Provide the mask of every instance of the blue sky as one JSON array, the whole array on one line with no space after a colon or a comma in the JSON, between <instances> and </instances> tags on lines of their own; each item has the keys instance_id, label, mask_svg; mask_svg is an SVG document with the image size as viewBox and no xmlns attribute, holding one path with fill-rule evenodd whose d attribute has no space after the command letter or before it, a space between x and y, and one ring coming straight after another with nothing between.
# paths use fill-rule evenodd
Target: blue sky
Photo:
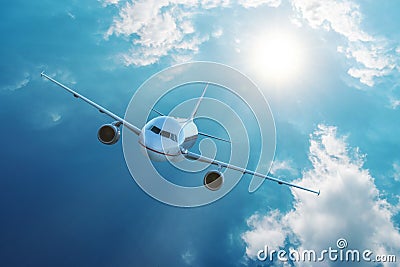
<instances>
[{"instance_id":1,"label":"blue sky","mask_svg":"<svg viewBox=\"0 0 400 267\"><path fill-rule=\"evenodd\" d=\"M101 0L97 1L26 1L16 0L3 5L1 31L0 115L3 125L1 133L0 222L0 266L288 266L296 263L260 263L254 255L267 244L272 248L323 249L335 245L337 238L346 238L351 248L370 249L377 254L395 254L400 261L400 173L400 123L399 60L400 56L399 3L395 1L240 0L138 1ZM96 141L97 128L110 120L39 77L42 70L122 116L134 92L149 77L168 66L192 60L208 60L230 65L243 72L257 84L268 100L276 123L277 143L273 173L300 184L322 189L319 197L266 182L253 194L247 192L249 177L245 176L227 196L210 205L188 209L172 207L156 201L143 192L132 179L126 166L121 145L105 146ZM254 165L258 156L253 153L249 166ZM160 109L167 111L172 108L164 104ZM327 266L338 266L329 261Z\"/></svg>"}]
</instances>

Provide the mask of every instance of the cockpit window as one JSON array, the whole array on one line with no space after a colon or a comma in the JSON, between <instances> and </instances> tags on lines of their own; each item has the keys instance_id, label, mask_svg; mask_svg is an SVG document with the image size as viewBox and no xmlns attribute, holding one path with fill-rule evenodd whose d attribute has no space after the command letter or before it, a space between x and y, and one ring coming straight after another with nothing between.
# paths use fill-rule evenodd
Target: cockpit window
<instances>
[{"instance_id":1,"label":"cockpit window","mask_svg":"<svg viewBox=\"0 0 400 267\"><path fill-rule=\"evenodd\" d=\"M152 126L150 130L155 133L158 134L160 134L161 130L161 129L155 126Z\"/></svg>"},{"instance_id":2,"label":"cockpit window","mask_svg":"<svg viewBox=\"0 0 400 267\"><path fill-rule=\"evenodd\" d=\"M174 134L167 131L162 130L156 126L153 126L149 129L156 134L160 134L162 136L170 139L176 142L177 142L177 136Z\"/></svg>"}]
</instances>

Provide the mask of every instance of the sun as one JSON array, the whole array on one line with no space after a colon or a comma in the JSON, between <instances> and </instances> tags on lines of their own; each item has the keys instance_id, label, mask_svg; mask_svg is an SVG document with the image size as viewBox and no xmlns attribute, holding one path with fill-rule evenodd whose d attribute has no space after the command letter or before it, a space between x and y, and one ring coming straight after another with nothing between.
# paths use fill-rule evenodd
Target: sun
<instances>
[{"instance_id":1,"label":"sun","mask_svg":"<svg viewBox=\"0 0 400 267\"><path fill-rule=\"evenodd\" d=\"M249 59L252 66L263 79L277 83L284 83L292 81L300 75L302 68L304 68L304 48L302 44L294 34L275 32L256 37L252 41Z\"/></svg>"}]
</instances>

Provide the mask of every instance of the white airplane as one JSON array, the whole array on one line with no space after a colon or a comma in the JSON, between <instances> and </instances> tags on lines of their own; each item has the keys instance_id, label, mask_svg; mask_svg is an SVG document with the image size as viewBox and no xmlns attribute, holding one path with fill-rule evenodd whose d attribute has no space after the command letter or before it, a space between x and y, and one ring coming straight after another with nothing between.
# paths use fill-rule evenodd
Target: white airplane
<instances>
[{"instance_id":1,"label":"white airplane","mask_svg":"<svg viewBox=\"0 0 400 267\"><path fill-rule=\"evenodd\" d=\"M200 132L199 132L194 121L199 106L206 92L208 85L204 88L203 92L189 118L178 118L164 115L154 109L160 116L153 119L147 122L142 129L138 128L127 121L92 101L52 78L42 72L41 76L61 87L72 94L75 98L79 98L115 120L113 123L103 125L99 128L97 136L100 142L107 145L115 144L120 139L120 131L119 127L123 125L138 136L138 142L147 156L154 161L164 161L168 160L175 161L186 159L194 160L218 166L218 170L208 171L204 177L203 183L206 188L213 191L220 189L223 183L223 174L219 171L223 168L226 168L266 179L284 185L304 190L319 195L320 191L313 190L266 175L240 167L213 159L188 151L197 142L198 134L226 142L230 141Z\"/></svg>"}]
</instances>

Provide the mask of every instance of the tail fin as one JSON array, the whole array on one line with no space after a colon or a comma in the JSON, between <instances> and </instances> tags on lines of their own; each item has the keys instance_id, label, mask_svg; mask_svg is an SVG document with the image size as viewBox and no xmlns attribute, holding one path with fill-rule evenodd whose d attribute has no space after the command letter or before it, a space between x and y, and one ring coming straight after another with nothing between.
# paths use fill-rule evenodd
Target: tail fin
<instances>
[{"instance_id":1,"label":"tail fin","mask_svg":"<svg viewBox=\"0 0 400 267\"><path fill-rule=\"evenodd\" d=\"M205 94L208 87L209 83L207 83L204 89L202 94L198 100L198 102L197 102L195 107L193 111L188 119L189 120L193 120L195 116L200 105L200 103L202 100Z\"/></svg>"}]
</instances>

